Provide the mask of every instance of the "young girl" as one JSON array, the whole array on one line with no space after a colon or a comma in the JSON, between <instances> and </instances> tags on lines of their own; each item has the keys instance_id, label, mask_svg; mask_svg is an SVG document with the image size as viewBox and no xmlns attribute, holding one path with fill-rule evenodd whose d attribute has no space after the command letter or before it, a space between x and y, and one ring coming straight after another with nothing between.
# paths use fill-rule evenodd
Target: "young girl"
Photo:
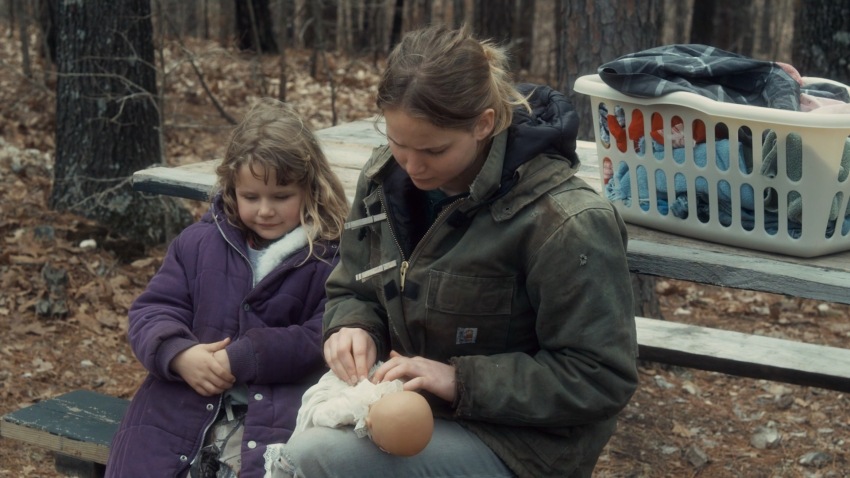
<instances>
[{"instance_id":1,"label":"young girl","mask_svg":"<svg viewBox=\"0 0 850 478\"><path fill-rule=\"evenodd\" d=\"M351 227L342 234L340 263L327 282L328 306L324 318L324 356L338 378L354 385L365 378L376 361L384 361L370 377L374 383L403 379L405 389L426 395L435 415L433 434L426 448L413 457L390 456L345 428L312 427L296 435L283 447L290 474L303 478L398 476L437 477L590 477L598 457L615 428L617 415L637 389L636 338L624 223L611 204L575 175L580 165L575 151L578 117L565 95L544 86L514 85L508 81L505 51L462 30L432 27L408 33L390 54L376 100L386 122L387 145L376 149L361 173L350 218Z\"/></svg>"},{"instance_id":2,"label":"young girl","mask_svg":"<svg viewBox=\"0 0 850 478\"><path fill-rule=\"evenodd\" d=\"M129 312L129 340L135 354L150 373L133 399L112 444L106 475L110 477L257 477L263 475L263 454L267 444L287 441L294 428L302 394L325 372L321 348L321 319L326 300L324 284L337 261L339 235L349 206L340 181L333 173L311 130L291 107L274 100L263 100L250 110L234 131L223 161L216 171L219 188L206 215L181 233L170 246L161 267Z\"/></svg>"}]
</instances>

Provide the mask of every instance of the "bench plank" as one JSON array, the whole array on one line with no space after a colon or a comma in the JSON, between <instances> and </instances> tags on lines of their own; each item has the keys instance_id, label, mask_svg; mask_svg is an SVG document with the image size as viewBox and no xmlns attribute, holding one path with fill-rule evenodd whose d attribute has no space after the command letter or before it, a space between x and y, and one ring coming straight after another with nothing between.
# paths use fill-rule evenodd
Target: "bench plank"
<instances>
[{"instance_id":1,"label":"bench plank","mask_svg":"<svg viewBox=\"0 0 850 478\"><path fill-rule=\"evenodd\" d=\"M850 390L850 349L840 348L756 335L648 318L636 317L640 359L644 360L753 378L824 388L846 392Z\"/></svg>"},{"instance_id":2,"label":"bench plank","mask_svg":"<svg viewBox=\"0 0 850 478\"><path fill-rule=\"evenodd\" d=\"M76 390L32 405L4 415L0 421L0 436L25 442L65 455L96 463L105 464L108 456L110 443L129 404L127 400L86 390Z\"/></svg>"}]
</instances>

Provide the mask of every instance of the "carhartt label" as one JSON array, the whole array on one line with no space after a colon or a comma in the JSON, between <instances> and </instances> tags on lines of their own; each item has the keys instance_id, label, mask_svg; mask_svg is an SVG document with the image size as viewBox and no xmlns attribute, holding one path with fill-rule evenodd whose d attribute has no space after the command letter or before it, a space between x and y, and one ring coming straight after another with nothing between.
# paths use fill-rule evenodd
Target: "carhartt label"
<instances>
[{"instance_id":1,"label":"carhartt label","mask_svg":"<svg viewBox=\"0 0 850 478\"><path fill-rule=\"evenodd\" d=\"M397 261L394 260L357 274L355 277L359 281L364 281L382 272L393 268L397 266Z\"/></svg>"},{"instance_id":2,"label":"carhartt label","mask_svg":"<svg viewBox=\"0 0 850 478\"><path fill-rule=\"evenodd\" d=\"M477 328L457 328L456 345L467 344L471 344L476 342L477 334Z\"/></svg>"},{"instance_id":3,"label":"carhartt label","mask_svg":"<svg viewBox=\"0 0 850 478\"><path fill-rule=\"evenodd\" d=\"M349 230L356 229L379 221L386 220L387 216L386 213L381 213L376 215L370 216L360 219L348 222L344 224L344 229Z\"/></svg>"}]
</instances>

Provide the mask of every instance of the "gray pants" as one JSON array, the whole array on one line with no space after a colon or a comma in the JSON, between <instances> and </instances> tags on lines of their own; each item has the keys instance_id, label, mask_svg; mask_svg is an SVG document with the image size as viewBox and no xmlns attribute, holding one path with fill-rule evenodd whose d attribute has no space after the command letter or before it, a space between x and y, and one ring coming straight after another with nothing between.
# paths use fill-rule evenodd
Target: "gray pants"
<instances>
[{"instance_id":1,"label":"gray pants","mask_svg":"<svg viewBox=\"0 0 850 478\"><path fill-rule=\"evenodd\" d=\"M358 478L390 477L491 478L511 478L516 477L495 454L472 433L453 421L435 419L433 436L427 447L417 455L410 457L401 457L388 454L380 450L368 437L358 438L350 427L338 428L314 427L296 435L285 445L285 453L291 466L287 473L296 478L335 477Z\"/></svg>"}]
</instances>

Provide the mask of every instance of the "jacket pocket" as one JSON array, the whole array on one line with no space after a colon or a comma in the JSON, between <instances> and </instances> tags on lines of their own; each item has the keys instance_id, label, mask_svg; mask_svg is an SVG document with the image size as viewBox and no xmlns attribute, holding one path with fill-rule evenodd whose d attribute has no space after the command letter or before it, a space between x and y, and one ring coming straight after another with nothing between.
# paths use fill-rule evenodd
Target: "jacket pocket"
<instances>
[{"instance_id":1,"label":"jacket pocket","mask_svg":"<svg viewBox=\"0 0 850 478\"><path fill-rule=\"evenodd\" d=\"M516 288L516 282L514 276L490 277L466 276L431 270L429 274L426 305L426 341L428 350L444 359L460 355L500 353L504 351L508 345L512 313L512 304Z\"/></svg>"},{"instance_id":2,"label":"jacket pocket","mask_svg":"<svg viewBox=\"0 0 850 478\"><path fill-rule=\"evenodd\" d=\"M494 277L483 277L465 276L432 270L429 275L429 283L427 305L428 309L449 314L454 314L478 316L491 315L510 315L512 302L515 286L514 276Z\"/></svg>"}]
</instances>

